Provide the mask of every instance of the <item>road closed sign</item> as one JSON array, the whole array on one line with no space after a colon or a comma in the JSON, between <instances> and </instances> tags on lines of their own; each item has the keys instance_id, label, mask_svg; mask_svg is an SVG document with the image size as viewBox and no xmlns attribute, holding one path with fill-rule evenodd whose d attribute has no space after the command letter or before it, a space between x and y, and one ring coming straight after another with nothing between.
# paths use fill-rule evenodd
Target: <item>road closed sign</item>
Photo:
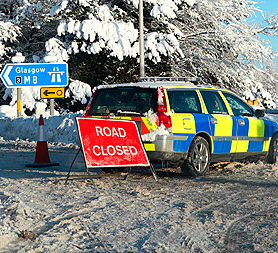
<instances>
[{"instance_id":1,"label":"road closed sign","mask_svg":"<svg viewBox=\"0 0 278 253\"><path fill-rule=\"evenodd\" d=\"M81 117L76 117L77 124L79 133L79 137L81 142L87 168L104 167L115 167L146 166L150 166L145 150L141 141L139 133L135 121L109 119L105 119Z\"/></svg>"}]
</instances>

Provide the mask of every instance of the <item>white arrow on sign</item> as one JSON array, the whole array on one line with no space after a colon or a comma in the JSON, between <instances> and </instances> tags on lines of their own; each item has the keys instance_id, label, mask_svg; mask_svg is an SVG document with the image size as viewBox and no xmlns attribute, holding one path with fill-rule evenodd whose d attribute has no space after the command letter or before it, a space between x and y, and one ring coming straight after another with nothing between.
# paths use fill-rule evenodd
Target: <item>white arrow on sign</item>
<instances>
[{"instance_id":1,"label":"white arrow on sign","mask_svg":"<svg viewBox=\"0 0 278 253\"><path fill-rule=\"evenodd\" d=\"M4 77L7 83L11 86L13 86L13 84L9 77L9 74L13 67L14 66L8 66L6 73L5 71Z\"/></svg>"}]
</instances>

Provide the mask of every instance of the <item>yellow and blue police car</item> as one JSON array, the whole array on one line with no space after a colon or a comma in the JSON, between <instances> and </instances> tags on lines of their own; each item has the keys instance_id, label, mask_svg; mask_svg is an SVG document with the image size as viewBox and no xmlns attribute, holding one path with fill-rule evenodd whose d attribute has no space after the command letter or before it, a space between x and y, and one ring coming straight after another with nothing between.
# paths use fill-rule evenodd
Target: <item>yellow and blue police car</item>
<instances>
[{"instance_id":1,"label":"yellow and blue police car","mask_svg":"<svg viewBox=\"0 0 278 253\"><path fill-rule=\"evenodd\" d=\"M149 158L151 162L166 161L180 165L183 171L193 175L204 175L211 162L227 161L255 157L261 158L266 157L268 162L273 163L278 162L278 124L264 115L264 111L259 109L255 110L246 102L230 91L210 86L203 86L197 85L199 78L155 78L141 78L138 83L107 85L98 86L94 91L84 116L89 116L105 118L114 118L132 120L136 122Z\"/></svg>"}]
</instances>

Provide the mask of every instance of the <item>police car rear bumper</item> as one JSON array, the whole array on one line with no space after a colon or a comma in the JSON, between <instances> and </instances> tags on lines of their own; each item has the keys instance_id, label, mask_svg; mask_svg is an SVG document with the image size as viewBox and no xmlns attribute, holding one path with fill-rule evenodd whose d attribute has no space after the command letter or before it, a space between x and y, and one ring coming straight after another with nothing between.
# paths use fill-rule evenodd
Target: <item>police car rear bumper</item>
<instances>
[{"instance_id":1,"label":"police car rear bumper","mask_svg":"<svg viewBox=\"0 0 278 253\"><path fill-rule=\"evenodd\" d=\"M173 147L174 141L186 141L188 138L188 136L184 136L164 135L157 135L154 142L144 142L144 146L145 146L147 153L148 156L150 160L156 160L169 161L176 162L181 159L186 159L187 155L187 152L177 152L173 150Z\"/></svg>"}]
</instances>

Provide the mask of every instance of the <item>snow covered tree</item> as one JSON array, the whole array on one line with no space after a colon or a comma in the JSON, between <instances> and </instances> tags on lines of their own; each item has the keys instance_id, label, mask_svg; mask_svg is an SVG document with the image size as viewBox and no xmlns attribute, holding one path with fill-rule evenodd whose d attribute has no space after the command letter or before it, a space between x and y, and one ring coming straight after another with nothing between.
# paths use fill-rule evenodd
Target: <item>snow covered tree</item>
<instances>
[{"instance_id":1,"label":"snow covered tree","mask_svg":"<svg viewBox=\"0 0 278 253\"><path fill-rule=\"evenodd\" d=\"M278 28L276 16L264 17L269 25L261 28L259 24L247 22L247 18L251 18L255 14L264 14L255 5L254 1L237 1L231 0L227 1L219 0L214 1L208 0L198 1L190 8L183 12L180 12L174 22L179 29L183 32L182 40L180 45L185 56L181 59L179 63L173 66L173 72L177 74L194 75L201 77L204 83L212 84L217 86L229 88L239 94L244 94L246 98L252 100L257 97L260 102L266 106L274 105L272 96L274 87L276 82L274 72L266 71L266 66L273 66L273 59L277 56L277 52L272 52L266 41L262 41L258 36L261 34L266 34L276 36Z\"/></svg>"}]
</instances>

